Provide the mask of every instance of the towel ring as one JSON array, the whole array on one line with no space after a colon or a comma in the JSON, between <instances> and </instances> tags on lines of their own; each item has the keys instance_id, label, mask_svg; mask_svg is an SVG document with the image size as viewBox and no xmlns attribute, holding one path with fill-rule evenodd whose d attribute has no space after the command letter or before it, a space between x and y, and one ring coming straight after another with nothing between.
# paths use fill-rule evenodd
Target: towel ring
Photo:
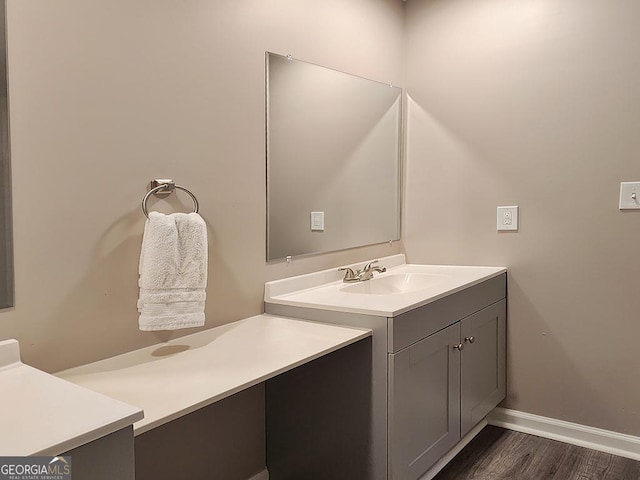
<instances>
[{"instance_id":1,"label":"towel ring","mask_svg":"<svg viewBox=\"0 0 640 480\"><path fill-rule=\"evenodd\" d=\"M198 201L194 194L186 188L177 184L172 180L151 180L151 188L143 198L141 206L142 206L142 210L147 219L149 215L147 207L147 202L150 196L154 194L164 193L169 194L176 189L183 191L189 195L194 204L194 209L193 213L198 213L199 207Z\"/></svg>"}]
</instances>

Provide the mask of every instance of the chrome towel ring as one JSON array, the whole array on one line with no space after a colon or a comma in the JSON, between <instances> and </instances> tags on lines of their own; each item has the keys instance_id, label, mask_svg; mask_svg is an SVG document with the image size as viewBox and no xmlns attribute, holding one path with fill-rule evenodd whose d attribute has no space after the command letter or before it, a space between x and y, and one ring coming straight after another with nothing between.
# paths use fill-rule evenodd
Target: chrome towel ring
<instances>
[{"instance_id":1,"label":"chrome towel ring","mask_svg":"<svg viewBox=\"0 0 640 480\"><path fill-rule=\"evenodd\" d=\"M186 188L176 184L173 180L167 179L156 179L151 181L151 188L143 198L141 206L144 214L149 219L149 215L147 207L147 202L150 196L154 194L170 194L176 189L181 190L188 194L194 203L194 209L193 213L198 213L199 207L198 201L194 194Z\"/></svg>"}]
</instances>

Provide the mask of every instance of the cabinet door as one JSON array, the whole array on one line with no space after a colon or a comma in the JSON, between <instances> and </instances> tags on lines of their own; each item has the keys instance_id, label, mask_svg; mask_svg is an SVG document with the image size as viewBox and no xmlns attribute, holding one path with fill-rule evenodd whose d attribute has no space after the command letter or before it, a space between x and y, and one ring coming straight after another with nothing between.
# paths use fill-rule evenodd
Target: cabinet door
<instances>
[{"instance_id":1,"label":"cabinet door","mask_svg":"<svg viewBox=\"0 0 640 480\"><path fill-rule=\"evenodd\" d=\"M460 411L460 352L453 347L459 344L461 326L457 323L389 356L389 376L389 478L393 480L413 480L418 478L460 439L459 419Z\"/></svg>"},{"instance_id":2,"label":"cabinet door","mask_svg":"<svg viewBox=\"0 0 640 480\"><path fill-rule=\"evenodd\" d=\"M467 433L494 408L504 399L506 391L506 370L505 366L506 352L506 301L503 300L485 308L461 321L462 341L464 348L462 352L461 379L461 437Z\"/></svg>"}]
</instances>

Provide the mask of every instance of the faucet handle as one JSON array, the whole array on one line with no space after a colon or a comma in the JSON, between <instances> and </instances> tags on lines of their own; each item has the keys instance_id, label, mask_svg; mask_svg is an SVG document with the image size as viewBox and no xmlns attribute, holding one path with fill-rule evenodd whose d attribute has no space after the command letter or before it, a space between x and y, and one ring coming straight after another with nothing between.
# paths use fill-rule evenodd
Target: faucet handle
<instances>
[{"instance_id":1,"label":"faucet handle","mask_svg":"<svg viewBox=\"0 0 640 480\"><path fill-rule=\"evenodd\" d=\"M373 264L377 263L380 261L378 260L374 260L368 263L364 266L363 271L366 271L371 269Z\"/></svg>"},{"instance_id":2,"label":"faucet handle","mask_svg":"<svg viewBox=\"0 0 640 480\"><path fill-rule=\"evenodd\" d=\"M357 279L357 275L352 268L348 267L342 267L338 268L338 271L345 271L345 275L343 281L352 281L356 279Z\"/></svg>"}]
</instances>

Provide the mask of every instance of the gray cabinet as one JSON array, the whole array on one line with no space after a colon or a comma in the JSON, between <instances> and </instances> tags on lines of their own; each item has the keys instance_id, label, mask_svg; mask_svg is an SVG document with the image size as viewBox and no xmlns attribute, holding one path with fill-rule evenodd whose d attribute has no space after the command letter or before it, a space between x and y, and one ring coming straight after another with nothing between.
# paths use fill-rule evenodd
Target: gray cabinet
<instances>
[{"instance_id":1,"label":"gray cabinet","mask_svg":"<svg viewBox=\"0 0 640 480\"><path fill-rule=\"evenodd\" d=\"M505 396L505 364L506 300L501 300L444 328L397 352L389 354L389 401L388 405L389 437L389 480L416 480L423 474L489 413Z\"/></svg>"},{"instance_id":2,"label":"gray cabinet","mask_svg":"<svg viewBox=\"0 0 640 480\"><path fill-rule=\"evenodd\" d=\"M398 353L389 355L389 423L390 457L389 461L390 479L416 479L460 440L460 354L451 347L459 343L460 333L459 324L455 324L422 340Z\"/></svg>"},{"instance_id":3,"label":"gray cabinet","mask_svg":"<svg viewBox=\"0 0 640 480\"><path fill-rule=\"evenodd\" d=\"M77 480L134 480L135 476L134 457L134 440L133 427L129 426L93 441L61 454L61 456L71 456L72 462L72 479Z\"/></svg>"}]
</instances>

